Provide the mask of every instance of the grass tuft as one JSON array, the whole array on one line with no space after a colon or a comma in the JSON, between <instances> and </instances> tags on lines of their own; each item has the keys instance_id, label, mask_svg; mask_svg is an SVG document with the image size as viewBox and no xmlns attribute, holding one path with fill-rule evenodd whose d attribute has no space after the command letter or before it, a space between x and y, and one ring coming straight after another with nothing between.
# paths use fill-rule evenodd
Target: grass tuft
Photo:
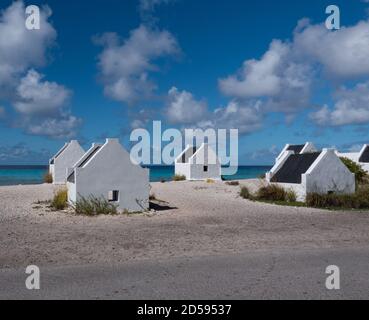
<instances>
[{"instance_id":1,"label":"grass tuft","mask_svg":"<svg viewBox=\"0 0 369 320\"><path fill-rule=\"evenodd\" d=\"M75 203L74 207L76 214L83 215L91 216L104 215L114 215L118 214L117 205L111 203L104 198L100 197L91 196L87 198L83 197Z\"/></svg>"},{"instance_id":2,"label":"grass tuft","mask_svg":"<svg viewBox=\"0 0 369 320\"><path fill-rule=\"evenodd\" d=\"M53 183L53 178L51 173L47 172L47 174L46 172L43 178L44 183L50 184Z\"/></svg>"},{"instance_id":3,"label":"grass tuft","mask_svg":"<svg viewBox=\"0 0 369 320\"><path fill-rule=\"evenodd\" d=\"M180 181L184 181L186 180L186 176L184 175L176 175L173 177L173 181L178 181L176 182Z\"/></svg>"},{"instance_id":4,"label":"grass tuft","mask_svg":"<svg viewBox=\"0 0 369 320\"><path fill-rule=\"evenodd\" d=\"M50 204L50 207L55 210L64 210L68 205L68 197L67 190L65 189L63 189L56 192L53 199Z\"/></svg>"}]
</instances>

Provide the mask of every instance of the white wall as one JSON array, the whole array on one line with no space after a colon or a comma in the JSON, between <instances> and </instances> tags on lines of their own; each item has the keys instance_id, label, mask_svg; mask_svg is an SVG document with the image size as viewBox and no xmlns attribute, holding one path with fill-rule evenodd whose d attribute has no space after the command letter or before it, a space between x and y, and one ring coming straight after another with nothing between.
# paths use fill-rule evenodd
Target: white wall
<instances>
[{"instance_id":1,"label":"white wall","mask_svg":"<svg viewBox=\"0 0 369 320\"><path fill-rule=\"evenodd\" d=\"M75 188L72 184L68 183L68 196L69 200L74 202L82 197L87 198L92 195L96 197L101 197L108 199L108 192L115 190L119 191L119 200L116 204L119 211L127 210L130 212L146 211L149 207L149 170L141 167L132 163L128 152L122 147L117 139L108 139L102 148L86 163L84 167L75 169Z\"/></svg>"},{"instance_id":2,"label":"white wall","mask_svg":"<svg viewBox=\"0 0 369 320\"><path fill-rule=\"evenodd\" d=\"M58 157L54 159L54 169L50 168L51 172L53 169L53 184L65 184L66 182L67 168L73 167L74 164L83 156L85 152L76 140L72 140L65 149Z\"/></svg>"},{"instance_id":3,"label":"white wall","mask_svg":"<svg viewBox=\"0 0 369 320\"><path fill-rule=\"evenodd\" d=\"M186 177L186 179L190 179L190 171L191 173L190 167L191 167L190 163L180 163L176 162L175 165L175 175L182 175Z\"/></svg>"},{"instance_id":4,"label":"white wall","mask_svg":"<svg viewBox=\"0 0 369 320\"><path fill-rule=\"evenodd\" d=\"M333 149L324 149L321 154L310 169L302 177L302 179L306 185L306 193L318 193L325 194L331 191L341 194L351 194L355 192L355 177L353 173L351 173L338 157Z\"/></svg>"},{"instance_id":5,"label":"white wall","mask_svg":"<svg viewBox=\"0 0 369 320\"><path fill-rule=\"evenodd\" d=\"M221 180L221 165L219 160L214 150L207 144L203 144L197 151L194 156L190 158L190 179L193 180L207 180L205 179ZM206 173L204 170L205 165L208 167L208 171Z\"/></svg>"}]
</instances>

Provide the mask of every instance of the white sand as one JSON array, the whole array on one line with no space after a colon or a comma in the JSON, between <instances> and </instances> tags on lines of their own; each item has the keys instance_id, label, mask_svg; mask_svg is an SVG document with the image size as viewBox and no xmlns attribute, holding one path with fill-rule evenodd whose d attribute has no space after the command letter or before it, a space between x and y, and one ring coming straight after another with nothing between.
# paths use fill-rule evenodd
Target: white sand
<instances>
[{"instance_id":1,"label":"white sand","mask_svg":"<svg viewBox=\"0 0 369 320\"><path fill-rule=\"evenodd\" d=\"M229 186L223 183L208 184L204 182L173 182L169 183L153 183L152 192L160 199L167 201L172 208L159 211L151 215L82 217L65 212L51 212L43 205L33 204L38 200L47 200L52 198L55 187L47 185L0 187L0 268L22 267L30 264L45 265L70 265L94 263L120 263L131 260L140 259L160 260L175 256L196 256L243 252L251 249L336 247L349 246L366 246L369 242L369 212L333 212L304 208L283 207L247 201L238 197L239 187ZM259 184L259 180L249 180L241 182L253 189Z\"/></svg>"}]
</instances>

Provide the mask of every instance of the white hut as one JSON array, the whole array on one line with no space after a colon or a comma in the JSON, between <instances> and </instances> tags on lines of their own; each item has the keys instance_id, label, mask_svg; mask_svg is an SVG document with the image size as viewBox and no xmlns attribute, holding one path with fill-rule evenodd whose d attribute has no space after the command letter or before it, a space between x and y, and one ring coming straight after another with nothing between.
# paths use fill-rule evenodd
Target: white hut
<instances>
[{"instance_id":1,"label":"white hut","mask_svg":"<svg viewBox=\"0 0 369 320\"><path fill-rule=\"evenodd\" d=\"M88 198L91 196L104 198L117 206L119 211L140 212L149 209L149 170L143 168L136 164L132 163L130 155L123 147L120 143L118 139L107 139L105 144L94 144L70 170L67 181L68 193L68 201L72 204L83 197Z\"/></svg>"},{"instance_id":2,"label":"white hut","mask_svg":"<svg viewBox=\"0 0 369 320\"><path fill-rule=\"evenodd\" d=\"M330 193L351 194L355 192L355 175L349 171L336 154L335 149L324 149L321 152L297 153L291 150L286 152L266 176L267 182L277 184L288 190L292 190L296 193L298 201L305 201L307 194L312 193L326 194Z\"/></svg>"},{"instance_id":3,"label":"white hut","mask_svg":"<svg viewBox=\"0 0 369 320\"><path fill-rule=\"evenodd\" d=\"M221 164L215 152L207 143L203 143L200 148L188 145L182 153L176 158L175 163L175 174L185 176L187 180L207 180L205 179L221 180Z\"/></svg>"},{"instance_id":4,"label":"white hut","mask_svg":"<svg viewBox=\"0 0 369 320\"><path fill-rule=\"evenodd\" d=\"M72 166L82 157L85 152L78 142L79 141L73 140L70 142L65 144L56 154L56 155L51 158L49 162L49 171L52 176L54 184L65 184L66 182L67 169Z\"/></svg>"},{"instance_id":5,"label":"white hut","mask_svg":"<svg viewBox=\"0 0 369 320\"><path fill-rule=\"evenodd\" d=\"M344 157L349 159L355 162L360 165L363 169L369 173L369 145L365 144L359 152L343 153L336 152L339 157Z\"/></svg>"}]
</instances>

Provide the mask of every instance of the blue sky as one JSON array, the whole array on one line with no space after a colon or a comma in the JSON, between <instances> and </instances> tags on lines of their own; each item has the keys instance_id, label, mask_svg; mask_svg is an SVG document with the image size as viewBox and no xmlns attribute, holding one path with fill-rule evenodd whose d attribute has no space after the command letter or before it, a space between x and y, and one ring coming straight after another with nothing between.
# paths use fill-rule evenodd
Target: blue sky
<instances>
[{"instance_id":1,"label":"blue sky","mask_svg":"<svg viewBox=\"0 0 369 320\"><path fill-rule=\"evenodd\" d=\"M0 164L43 163L68 139L77 138L87 147L91 142L109 137L119 137L127 147L129 134L134 127L149 127L153 120L162 120L165 126L179 128L194 127L240 128L240 164L271 164L278 151L287 143L301 143L311 140L320 147L334 146L343 150L355 149L361 144L368 142L369 106L369 37L368 2L357 0L334 1L341 11L341 29L336 31L327 30L324 25L326 8L333 1L304 0L299 1L189 0L133 0L81 1L18 1L1 0L0 8ZM41 30L23 31L24 6L31 4L42 6Z\"/></svg>"}]
</instances>

